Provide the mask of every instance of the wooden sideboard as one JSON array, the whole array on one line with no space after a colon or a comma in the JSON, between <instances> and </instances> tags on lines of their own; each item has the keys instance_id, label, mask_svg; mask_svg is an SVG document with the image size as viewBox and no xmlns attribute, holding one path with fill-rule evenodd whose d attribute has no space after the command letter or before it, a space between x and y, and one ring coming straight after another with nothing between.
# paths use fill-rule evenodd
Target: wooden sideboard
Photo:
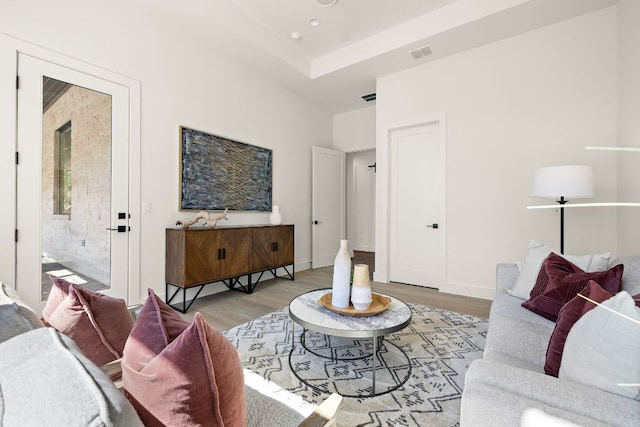
<instances>
[{"instance_id":1,"label":"wooden sideboard","mask_svg":"<svg viewBox=\"0 0 640 427\"><path fill-rule=\"evenodd\" d=\"M230 289L252 293L265 271L269 271L275 277L278 268L282 268L290 280L294 280L294 225L262 225L254 226L203 228L166 228L166 256L165 261L166 303L185 314L206 284L222 281ZM188 306L186 300L186 289L197 286L197 291ZM170 304L181 291L182 295L182 308ZM246 275L246 285L239 280ZM170 295L170 287L175 288Z\"/></svg>"}]
</instances>

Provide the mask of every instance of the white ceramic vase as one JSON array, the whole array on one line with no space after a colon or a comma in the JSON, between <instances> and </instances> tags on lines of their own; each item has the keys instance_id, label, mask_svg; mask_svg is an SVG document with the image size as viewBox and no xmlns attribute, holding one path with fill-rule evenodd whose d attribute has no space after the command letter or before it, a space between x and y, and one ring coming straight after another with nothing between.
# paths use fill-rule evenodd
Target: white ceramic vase
<instances>
[{"instance_id":1,"label":"white ceramic vase","mask_svg":"<svg viewBox=\"0 0 640 427\"><path fill-rule=\"evenodd\" d=\"M348 250L348 240L340 240L340 248L335 258L334 264L332 298L331 304L335 307L341 308L345 308L349 306L350 292L351 259Z\"/></svg>"},{"instance_id":2,"label":"white ceramic vase","mask_svg":"<svg viewBox=\"0 0 640 427\"><path fill-rule=\"evenodd\" d=\"M273 204L272 211L269 216L269 221L271 225L278 225L282 224L282 213L281 215L280 209L278 205L274 205Z\"/></svg>"},{"instance_id":3,"label":"white ceramic vase","mask_svg":"<svg viewBox=\"0 0 640 427\"><path fill-rule=\"evenodd\" d=\"M354 268L353 285L351 293L351 301L355 309L360 311L367 310L370 306L372 301L372 297L369 273L369 268L367 264L356 264Z\"/></svg>"}]
</instances>

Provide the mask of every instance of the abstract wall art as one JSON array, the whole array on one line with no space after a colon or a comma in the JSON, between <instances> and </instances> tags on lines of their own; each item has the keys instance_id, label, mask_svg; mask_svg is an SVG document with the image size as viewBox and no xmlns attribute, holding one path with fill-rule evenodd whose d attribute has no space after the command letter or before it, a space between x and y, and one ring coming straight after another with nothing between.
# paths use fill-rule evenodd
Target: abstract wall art
<instances>
[{"instance_id":1,"label":"abstract wall art","mask_svg":"<svg viewBox=\"0 0 640 427\"><path fill-rule=\"evenodd\" d=\"M180 210L221 210L270 211L272 206L272 150L240 142L180 126L180 172L181 176L180 203Z\"/></svg>"}]
</instances>

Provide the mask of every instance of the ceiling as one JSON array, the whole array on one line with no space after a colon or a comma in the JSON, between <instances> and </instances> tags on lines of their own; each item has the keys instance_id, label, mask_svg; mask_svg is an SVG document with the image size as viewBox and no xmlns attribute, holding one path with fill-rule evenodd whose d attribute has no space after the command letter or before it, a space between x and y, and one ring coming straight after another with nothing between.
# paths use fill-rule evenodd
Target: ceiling
<instances>
[{"instance_id":1,"label":"ceiling","mask_svg":"<svg viewBox=\"0 0 640 427\"><path fill-rule=\"evenodd\" d=\"M331 53L352 43L366 38L452 3L457 0L337 0L330 6L324 6L320 4L331 4L333 0L276 0L269 1L250 0L235 0L231 1L267 30L282 38L309 60ZM303 37L297 42L290 41L290 33L296 31ZM311 27L307 21L311 18L317 18L321 23L316 27Z\"/></svg>"},{"instance_id":2,"label":"ceiling","mask_svg":"<svg viewBox=\"0 0 640 427\"><path fill-rule=\"evenodd\" d=\"M231 57L300 95L327 111L334 114L369 106L360 96L376 91L376 78L587 13L616 4L616 0L336 0L334 5L327 7L319 5L332 0L185 0L178 2L171 0L142 0L148 11L171 18L180 31L188 31L200 38L204 37L214 47L225 50ZM427 46L432 53L416 60L409 52ZM308 22L310 18L318 18L320 25L312 28ZM300 40L291 39L291 32L300 33Z\"/></svg>"},{"instance_id":3,"label":"ceiling","mask_svg":"<svg viewBox=\"0 0 640 427\"><path fill-rule=\"evenodd\" d=\"M47 111L50 107L72 87L72 85L68 83L61 81L45 76L43 76L43 113Z\"/></svg>"}]
</instances>

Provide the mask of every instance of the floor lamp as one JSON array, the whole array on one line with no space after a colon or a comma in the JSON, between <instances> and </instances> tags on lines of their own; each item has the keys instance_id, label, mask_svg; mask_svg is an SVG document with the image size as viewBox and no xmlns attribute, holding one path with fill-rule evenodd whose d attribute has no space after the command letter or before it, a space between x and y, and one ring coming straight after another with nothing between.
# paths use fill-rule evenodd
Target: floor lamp
<instances>
[{"instance_id":1,"label":"floor lamp","mask_svg":"<svg viewBox=\"0 0 640 427\"><path fill-rule=\"evenodd\" d=\"M588 198L593 197L593 171L590 166L576 165L570 165L568 166L557 166L540 168L535 171L531 197L540 198L549 198L556 199L560 209L560 252L564 254L564 204L570 201L566 198Z\"/></svg>"}]
</instances>

